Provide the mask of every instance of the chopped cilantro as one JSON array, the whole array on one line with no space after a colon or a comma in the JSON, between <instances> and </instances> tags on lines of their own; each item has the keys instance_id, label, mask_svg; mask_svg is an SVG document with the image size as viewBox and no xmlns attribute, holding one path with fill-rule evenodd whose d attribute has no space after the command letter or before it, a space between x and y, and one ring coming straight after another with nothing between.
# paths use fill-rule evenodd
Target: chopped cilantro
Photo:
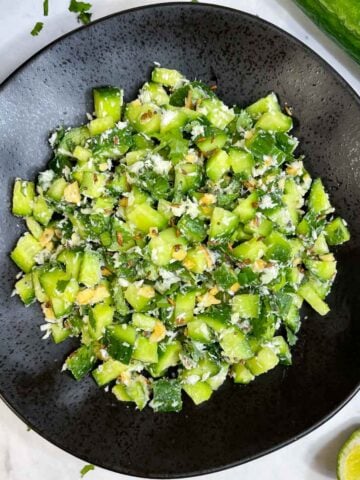
<instances>
[{"instance_id":1,"label":"chopped cilantro","mask_svg":"<svg viewBox=\"0 0 360 480\"><path fill-rule=\"evenodd\" d=\"M91 18L91 13L87 11L90 10L90 9L92 5L89 3L76 0L71 0L68 8L70 12L78 13L78 20L84 24L88 24L90 22Z\"/></svg>"},{"instance_id":2,"label":"chopped cilantro","mask_svg":"<svg viewBox=\"0 0 360 480\"><path fill-rule=\"evenodd\" d=\"M40 33L43 27L43 22L37 22L31 31L31 35L36 36Z\"/></svg>"},{"instance_id":3,"label":"chopped cilantro","mask_svg":"<svg viewBox=\"0 0 360 480\"><path fill-rule=\"evenodd\" d=\"M90 23L92 14L88 12L81 12L78 17L79 21L85 25L88 25L86 24Z\"/></svg>"},{"instance_id":4,"label":"chopped cilantro","mask_svg":"<svg viewBox=\"0 0 360 480\"><path fill-rule=\"evenodd\" d=\"M69 11L77 14L78 21L85 25L91 22L92 13L88 11L91 9L92 5L91 3L84 2L76 0L70 0L68 8ZM36 36L40 33L44 26L43 22L37 22L31 31L31 35ZM49 11L49 0L43 0L43 15L48 17Z\"/></svg>"},{"instance_id":5,"label":"chopped cilantro","mask_svg":"<svg viewBox=\"0 0 360 480\"><path fill-rule=\"evenodd\" d=\"M82 479L88 472L93 470L95 469L94 465L90 464L85 465L80 471L81 477Z\"/></svg>"}]
</instances>

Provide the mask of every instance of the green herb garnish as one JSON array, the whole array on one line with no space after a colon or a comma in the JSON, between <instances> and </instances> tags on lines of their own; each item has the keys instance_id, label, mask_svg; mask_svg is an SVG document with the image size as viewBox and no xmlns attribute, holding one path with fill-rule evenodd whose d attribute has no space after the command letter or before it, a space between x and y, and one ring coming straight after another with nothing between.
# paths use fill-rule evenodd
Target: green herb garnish
<instances>
[{"instance_id":1,"label":"green herb garnish","mask_svg":"<svg viewBox=\"0 0 360 480\"><path fill-rule=\"evenodd\" d=\"M43 22L37 22L31 31L31 35L36 36L40 33L43 28L44 25Z\"/></svg>"},{"instance_id":2,"label":"green herb garnish","mask_svg":"<svg viewBox=\"0 0 360 480\"><path fill-rule=\"evenodd\" d=\"M88 464L86 465L82 468L80 472L81 476L82 479L88 472L93 470L95 469L94 465L90 464Z\"/></svg>"}]
</instances>

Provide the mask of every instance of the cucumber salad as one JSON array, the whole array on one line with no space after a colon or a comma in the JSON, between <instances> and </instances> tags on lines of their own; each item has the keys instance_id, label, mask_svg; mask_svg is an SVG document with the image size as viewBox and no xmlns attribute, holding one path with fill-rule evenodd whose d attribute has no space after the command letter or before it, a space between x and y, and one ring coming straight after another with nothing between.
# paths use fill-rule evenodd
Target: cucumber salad
<instances>
[{"instance_id":1,"label":"cucumber salad","mask_svg":"<svg viewBox=\"0 0 360 480\"><path fill-rule=\"evenodd\" d=\"M275 94L271 93L246 107L229 107L218 98L215 87L187 80L179 71L156 67L134 101L124 103L122 90L114 86L93 89L94 113L83 126L68 129L59 128L49 137L53 155L46 170L40 173L35 182L17 179L14 186L12 210L14 215L24 217L28 231L21 236L10 256L22 272L17 277L15 291L26 305L39 301L46 321L41 327L45 338L51 336L56 344L70 337L78 337L80 346L65 359L64 367L79 381L90 372L97 385L111 391L119 401L132 402L141 410L148 404L157 412L176 412L182 409L183 391L197 405L209 399L229 376L237 384L246 384L280 364L291 365L291 347L295 344L301 323L300 309L304 300L321 316L330 310L325 301L336 275L336 260L329 249L350 239L345 221L336 215L320 178L312 179L305 168L302 157L296 154L297 139L290 134L293 125L290 108L283 112Z\"/></svg>"}]
</instances>

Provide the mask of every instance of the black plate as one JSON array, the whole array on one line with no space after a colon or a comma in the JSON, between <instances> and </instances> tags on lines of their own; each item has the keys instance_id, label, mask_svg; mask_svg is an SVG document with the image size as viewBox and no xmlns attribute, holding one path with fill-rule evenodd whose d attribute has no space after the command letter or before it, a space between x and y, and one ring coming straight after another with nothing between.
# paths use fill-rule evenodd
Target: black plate
<instances>
[{"instance_id":1,"label":"black plate","mask_svg":"<svg viewBox=\"0 0 360 480\"><path fill-rule=\"evenodd\" d=\"M3 398L31 427L53 443L85 460L122 473L154 477L176 477L210 472L248 461L302 436L331 416L357 391L360 377L360 255L360 187L360 103L351 88L321 59L295 39L262 20L234 10L202 4L165 4L129 11L113 16L66 36L37 55L11 77L0 90L1 207L1 261L2 283L0 314L0 390ZM10 211L11 188L15 177L31 178L46 165L50 152L47 142L48 130L60 124L75 125L85 121L84 111L91 111L91 86L109 84L123 86L129 100L148 76L153 61L182 70L188 77L218 82L218 94L229 104L247 104L273 89L294 108L296 123L295 131L301 142L299 152L307 155L306 165L312 174L323 177L337 211L348 220L353 240L338 250L339 274L330 300L331 312L325 319L307 310L291 369L279 367L244 388L227 382L204 406L196 407L186 400L184 410L179 414L155 414L148 408L140 412L116 402L111 394L98 389L90 378L78 383L60 370L65 357L73 348L71 340L59 346L40 339L39 325L43 322L39 307L33 306L25 310L16 297L10 298L17 270L7 256L23 228L22 222L12 217Z\"/></svg>"}]
</instances>

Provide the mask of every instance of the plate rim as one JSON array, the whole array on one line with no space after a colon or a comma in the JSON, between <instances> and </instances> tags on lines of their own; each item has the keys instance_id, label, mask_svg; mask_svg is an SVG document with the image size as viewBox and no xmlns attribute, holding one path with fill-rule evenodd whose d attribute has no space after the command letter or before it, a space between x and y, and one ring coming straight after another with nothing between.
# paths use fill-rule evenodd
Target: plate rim
<instances>
[{"instance_id":1,"label":"plate rim","mask_svg":"<svg viewBox=\"0 0 360 480\"><path fill-rule=\"evenodd\" d=\"M245 17L259 24L264 24L271 30L290 39L320 63L324 69L331 73L338 81L351 95L356 103L360 106L360 96L344 77L339 74L332 65L310 47L292 34L263 18L236 8L216 4L178 1L149 4L125 9L97 19L86 25L81 26L61 35L44 46L28 58L6 77L0 84L0 96L6 87L19 73L50 48L70 36L104 21L133 12L153 9L161 7L209 9L221 10ZM141 478L164 479L194 477L224 471L260 458L283 448L308 435L323 425L343 409L356 395L360 390L360 378L358 383L346 398L333 410L302 432L255 455L249 455L240 460L218 467L205 468L197 471L178 474L168 474L140 473L131 468L123 467L117 469L103 466L99 463L95 463L86 455L76 455L67 448L55 440L49 438L48 434L27 420L10 402L0 384L0 398L4 403L21 421L45 440L63 451L84 462L93 464L100 468L120 474Z\"/></svg>"}]
</instances>

